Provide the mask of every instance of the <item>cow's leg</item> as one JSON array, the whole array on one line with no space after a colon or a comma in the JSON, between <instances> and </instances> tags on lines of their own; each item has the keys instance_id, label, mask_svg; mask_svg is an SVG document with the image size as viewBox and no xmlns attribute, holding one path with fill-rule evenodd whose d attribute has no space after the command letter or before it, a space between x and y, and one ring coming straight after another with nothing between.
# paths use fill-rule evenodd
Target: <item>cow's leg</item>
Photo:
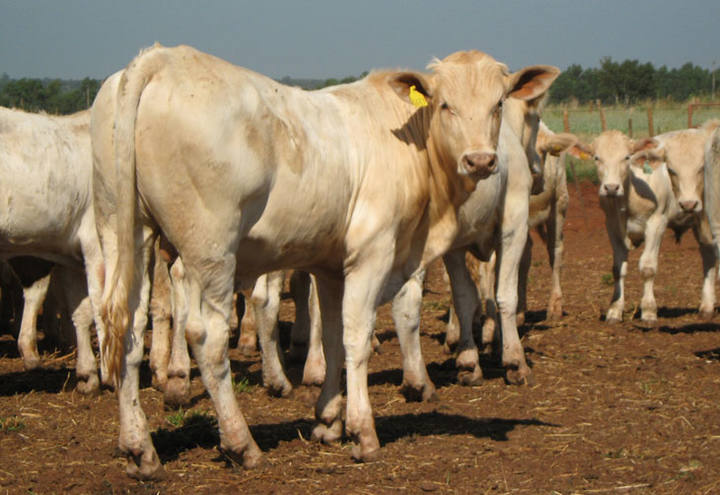
<instances>
[{"instance_id":1,"label":"cow's leg","mask_svg":"<svg viewBox=\"0 0 720 495\"><path fill-rule=\"evenodd\" d=\"M314 277L310 277L310 282L308 298L309 334L309 343L306 356L302 382L305 385L322 385L325 378L326 363L323 351L322 336L322 321L317 289L317 283Z\"/></svg>"},{"instance_id":2,"label":"cow's leg","mask_svg":"<svg viewBox=\"0 0 720 495\"><path fill-rule=\"evenodd\" d=\"M145 242L141 252L142 260L134 277L141 282L133 285L137 288L129 296L129 307L133 314L132 329L126 333L124 345L125 349L124 359L118 385L119 415L120 424L119 449L128 455L127 474L135 479L145 479L157 477L163 469L153 445L146 417L140 404L139 387L140 366L143 358L144 346L143 336L146 328L150 287L149 270L150 251L152 247L150 231L144 233Z\"/></svg>"},{"instance_id":3,"label":"cow's leg","mask_svg":"<svg viewBox=\"0 0 720 495\"><path fill-rule=\"evenodd\" d=\"M443 257L444 264L450 279L452 293L453 305L457 314L460 330L460 337L457 347L456 365L458 369L458 380L465 385L477 385L483 380L482 370L479 364L479 353L473 336L472 327L473 316L479 303L477 292L473 281L467 269L465 255L465 249L457 249L446 253Z\"/></svg>"},{"instance_id":4,"label":"cow's leg","mask_svg":"<svg viewBox=\"0 0 720 495\"><path fill-rule=\"evenodd\" d=\"M319 398L316 407L315 413L318 424L313 428L312 439L328 443L335 442L342 437L342 396L341 383L343 364L345 353L342 343L343 335L342 316L343 282L316 276L315 281L320 310L322 333L322 343L326 364L326 373Z\"/></svg>"},{"instance_id":5,"label":"cow's leg","mask_svg":"<svg viewBox=\"0 0 720 495\"><path fill-rule=\"evenodd\" d=\"M555 200L551 206L550 217L546 223L547 231L547 249L552 272L551 277L551 291L547 309L546 318L551 321L561 319L563 315L563 300L561 284L561 272L563 263L564 245L564 225L566 218L568 203L567 184L564 176L565 172L564 167L557 172L560 176Z\"/></svg>"},{"instance_id":6,"label":"cow's leg","mask_svg":"<svg viewBox=\"0 0 720 495\"><path fill-rule=\"evenodd\" d=\"M703 283L701 297L701 303L699 309L700 314L703 319L710 319L714 316L715 302L715 284L717 273L718 256L714 245L709 223L704 211L700 224L692 230L698 242L703 266Z\"/></svg>"},{"instance_id":7,"label":"cow's leg","mask_svg":"<svg viewBox=\"0 0 720 495\"><path fill-rule=\"evenodd\" d=\"M260 276L257 280L251 296L251 309L254 313L262 356L262 368L263 384L272 395L287 396L292 390L292 386L286 376L283 368L279 338L278 318L280 303L280 297L284 280L284 272L276 271Z\"/></svg>"},{"instance_id":8,"label":"cow's leg","mask_svg":"<svg viewBox=\"0 0 720 495\"><path fill-rule=\"evenodd\" d=\"M624 303L624 282L627 271L627 264L628 248L625 241L625 226L626 218L618 213L619 206L606 209L606 226L613 253L613 269L614 289L611 303L606 314L606 322L611 324L621 322L623 317Z\"/></svg>"},{"instance_id":9,"label":"cow's leg","mask_svg":"<svg viewBox=\"0 0 720 495\"><path fill-rule=\"evenodd\" d=\"M392 306L392 313L402 353L403 367L403 377L402 386L404 394L410 399L429 400L435 397L435 387L430 379L422 356L419 332L422 298L422 288L425 275L424 269L412 277L405 283L398 294L394 298Z\"/></svg>"},{"instance_id":10,"label":"cow's leg","mask_svg":"<svg viewBox=\"0 0 720 495\"><path fill-rule=\"evenodd\" d=\"M190 382L191 364L186 337L186 333L189 305L186 289L185 269L181 258L177 258L171 267L169 274L171 289L171 304L173 319L173 328L170 355L167 371L167 381L164 393L164 403L166 407L177 408L190 402Z\"/></svg>"},{"instance_id":11,"label":"cow's leg","mask_svg":"<svg viewBox=\"0 0 720 495\"><path fill-rule=\"evenodd\" d=\"M516 314L518 299L518 286L519 266L528 237L528 209L520 202L529 198L529 194L518 194L519 200L511 201L509 196L506 200L501 228L500 241L497 250L497 264L496 275L497 285L496 298L502 342L502 364L506 369L506 380L510 383L519 384L532 382L531 371L526 362L523 348L518 335Z\"/></svg>"},{"instance_id":12,"label":"cow's leg","mask_svg":"<svg viewBox=\"0 0 720 495\"><path fill-rule=\"evenodd\" d=\"M494 250L488 261L480 263L478 275L480 280L479 289L479 294L482 301L484 301L485 313L485 318L482 324L482 347L486 349L491 346L495 338L497 327L497 307L495 297L495 280L496 254Z\"/></svg>"},{"instance_id":13,"label":"cow's leg","mask_svg":"<svg viewBox=\"0 0 720 495\"><path fill-rule=\"evenodd\" d=\"M234 394L228 350L229 342L229 315L232 305L235 269L235 257L229 248L225 253L221 253L210 259L205 252L202 259L183 258L185 269L185 283L188 305L186 336L201 373L202 380L214 404L219 427L221 449L231 458L249 468L257 465L262 457L262 453L253 439Z\"/></svg>"},{"instance_id":14,"label":"cow's leg","mask_svg":"<svg viewBox=\"0 0 720 495\"><path fill-rule=\"evenodd\" d=\"M391 268L392 258L386 254L392 251L391 242L384 242L377 235L374 246L365 248L362 257L354 267L346 272L342 308L343 334L347 382L346 433L356 442L352 457L358 460L372 460L377 456L380 446L375 429L367 383L368 360L372 352L372 341L377 307Z\"/></svg>"},{"instance_id":15,"label":"cow's leg","mask_svg":"<svg viewBox=\"0 0 720 495\"><path fill-rule=\"evenodd\" d=\"M457 347L460 337L460 325L455 307L451 304L448 310L448 322L446 326L445 337L443 348L444 352L448 354L453 354Z\"/></svg>"},{"instance_id":16,"label":"cow's leg","mask_svg":"<svg viewBox=\"0 0 720 495\"><path fill-rule=\"evenodd\" d=\"M305 358L308 348L310 336L310 304L309 300L310 294L310 275L306 272L294 270L290 278L290 293L295 305L295 320L292 325L291 330L290 348L288 354L291 361L301 362Z\"/></svg>"},{"instance_id":17,"label":"cow's leg","mask_svg":"<svg viewBox=\"0 0 720 495\"><path fill-rule=\"evenodd\" d=\"M643 280L643 291L640 308L641 310L641 320L653 324L657 322L657 305L654 294L654 281L657 271L659 252L662 240L667 224L666 215L655 215L648 219L645 230L645 243L642 255L639 260L639 270Z\"/></svg>"},{"instance_id":18,"label":"cow's leg","mask_svg":"<svg viewBox=\"0 0 720 495\"><path fill-rule=\"evenodd\" d=\"M247 293L242 293L243 298L244 310L242 319L240 321L240 335L238 341L238 348L244 356L250 356L258 351L258 338L257 325L255 319L255 313L252 307L252 303L250 300L250 295Z\"/></svg>"},{"instance_id":19,"label":"cow's leg","mask_svg":"<svg viewBox=\"0 0 720 495\"><path fill-rule=\"evenodd\" d=\"M152 322L152 339L149 360L149 364L153 374L152 378L153 386L159 390L164 391L167 385L168 376L167 376L171 350L171 330L170 326L172 309L171 296L171 283L167 263L160 253L158 240L155 245L155 255L153 273L153 281L151 290L150 311Z\"/></svg>"},{"instance_id":20,"label":"cow's leg","mask_svg":"<svg viewBox=\"0 0 720 495\"><path fill-rule=\"evenodd\" d=\"M40 364L40 358L37 346L37 322L38 316L42 309L49 285L51 274L48 274L28 286L23 286L24 303L20 331L18 337L18 348L22 358L25 369L30 370L36 369Z\"/></svg>"},{"instance_id":21,"label":"cow's leg","mask_svg":"<svg viewBox=\"0 0 720 495\"><path fill-rule=\"evenodd\" d=\"M527 304L526 300L527 292L527 285L532 257L532 250L533 242L531 236L528 235L522 254L519 265L518 280L518 298L516 320L516 325L521 327L525 322L525 313L527 309Z\"/></svg>"},{"instance_id":22,"label":"cow's leg","mask_svg":"<svg viewBox=\"0 0 720 495\"><path fill-rule=\"evenodd\" d=\"M91 343L90 330L93 323L93 308L88 294L86 277L83 272L63 267L58 267L52 276L58 276L62 284L65 302L75 329L77 348L76 375L78 382L76 387L79 392L89 394L98 392L100 384L97 371L97 364Z\"/></svg>"}]
</instances>

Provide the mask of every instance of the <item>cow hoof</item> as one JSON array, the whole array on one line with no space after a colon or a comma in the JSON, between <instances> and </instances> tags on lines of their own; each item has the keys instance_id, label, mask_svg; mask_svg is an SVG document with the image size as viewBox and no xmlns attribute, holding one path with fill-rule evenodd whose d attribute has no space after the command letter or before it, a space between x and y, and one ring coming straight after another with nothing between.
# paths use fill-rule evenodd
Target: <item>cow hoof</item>
<instances>
[{"instance_id":1,"label":"cow hoof","mask_svg":"<svg viewBox=\"0 0 720 495\"><path fill-rule=\"evenodd\" d=\"M91 374L87 376L78 376L78 381L76 385L76 390L80 393L86 395L95 395L99 394L100 390L100 383L97 374Z\"/></svg>"},{"instance_id":2,"label":"cow hoof","mask_svg":"<svg viewBox=\"0 0 720 495\"><path fill-rule=\"evenodd\" d=\"M164 402L165 408L174 409L187 405L190 401L190 383L189 379L181 377L172 377L168 379L164 394Z\"/></svg>"},{"instance_id":3,"label":"cow hoof","mask_svg":"<svg viewBox=\"0 0 720 495\"><path fill-rule=\"evenodd\" d=\"M39 355L32 355L27 357L23 357L23 364L26 371L31 371L36 369L40 367L41 361Z\"/></svg>"},{"instance_id":4,"label":"cow hoof","mask_svg":"<svg viewBox=\"0 0 720 495\"><path fill-rule=\"evenodd\" d=\"M506 380L508 384L513 385L520 385L533 386L535 383L534 377L529 368L521 369L511 369L506 370Z\"/></svg>"},{"instance_id":5,"label":"cow hoof","mask_svg":"<svg viewBox=\"0 0 720 495\"><path fill-rule=\"evenodd\" d=\"M525 313L523 312L518 312L516 315L516 325L519 327L524 325L525 323Z\"/></svg>"},{"instance_id":6,"label":"cow hoof","mask_svg":"<svg viewBox=\"0 0 720 495\"><path fill-rule=\"evenodd\" d=\"M641 317L641 321L648 326L652 327L657 325L658 321L657 316L651 316L643 316Z\"/></svg>"},{"instance_id":7,"label":"cow hoof","mask_svg":"<svg viewBox=\"0 0 720 495\"><path fill-rule=\"evenodd\" d=\"M167 375L160 376L153 372L151 380L151 386L156 390L164 393L166 389L168 380Z\"/></svg>"},{"instance_id":8,"label":"cow hoof","mask_svg":"<svg viewBox=\"0 0 720 495\"><path fill-rule=\"evenodd\" d=\"M238 348L243 356L246 357L250 357L254 356L257 352L257 346L254 344L242 344L242 343L238 345Z\"/></svg>"},{"instance_id":9,"label":"cow hoof","mask_svg":"<svg viewBox=\"0 0 720 495\"><path fill-rule=\"evenodd\" d=\"M317 424L312 431L312 440L328 444L334 443L340 440L342 436L342 421L339 419L335 419L329 426L322 423Z\"/></svg>"},{"instance_id":10,"label":"cow hoof","mask_svg":"<svg viewBox=\"0 0 720 495\"><path fill-rule=\"evenodd\" d=\"M714 311L712 310L700 310L700 318L704 320L712 320L714 316Z\"/></svg>"},{"instance_id":11,"label":"cow hoof","mask_svg":"<svg viewBox=\"0 0 720 495\"><path fill-rule=\"evenodd\" d=\"M353 459L358 462L372 462L378 460L380 456L380 447L378 439L374 432L368 435L364 442L361 437L353 447L351 454Z\"/></svg>"},{"instance_id":12,"label":"cow hoof","mask_svg":"<svg viewBox=\"0 0 720 495\"><path fill-rule=\"evenodd\" d=\"M615 317L607 317L605 321L606 321L607 324L612 325L618 324L622 322L622 319Z\"/></svg>"},{"instance_id":13,"label":"cow hoof","mask_svg":"<svg viewBox=\"0 0 720 495\"><path fill-rule=\"evenodd\" d=\"M374 352L378 354L382 354L382 352L381 343L378 338L375 334L373 334L372 339L371 345Z\"/></svg>"},{"instance_id":14,"label":"cow hoof","mask_svg":"<svg viewBox=\"0 0 720 495\"><path fill-rule=\"evenodd\" d=\"M484 380L482 370L479 366L475 366L472 370L463 369L459 370L457 377L458 383L464 386L478 386L482 384Z\"/></svg>"},{"instance_id":15,"label":"cow hoof","mask_svg":"<svg viewBox=\"0 0 720 495\"><path fill-rule=\"evenodd\" d=\"M241 465L246 469L254 469L260 467L264 462L264 457L261 450L259 448L252 440L250 445L243 449L233 449L227 448L221 445L219 449L223 456L224 456L234 464Z\"/></svg>"},{"instance_id":16,"label":"cow hoof","mask_svg":"<svg viewBox=\"0 0 720 495\"><path fill-rule=\"evenodd\" d=\"M422 384L418 386L413 386L408 383L404 383L401 387L401 392L408 402L433 402L438 400L435 388L432 383L426 384Z\"/></svg>"},{"instance_id":17,"label":"cow hoof","mask_svg":"<svg viewBox=\"0 0 720 495\"><path fill-rule=\"evenodd\" d=\"M446 354L450 355L454 354L455 350L457 346L457 342L452 343L447 341L443 344L443 352Z\"/></svg>"},{"instance_id":18,"label":"cow hoof","mask_svg":"<svg viewBox=\"0 0 720 495\"><path fill-rule=\"evenodd\" d=\"M309 387L316 386L322 386L324 382L325 376L324 369L314 370L307 371L307 368L303 375L302 384Z\"/></svg>"},{"instance_id":19,"label":"cow hoof","mask_svg":"<svg viewBox=\"0 0 720 495\"><path fill-rule=\"evenodd\" d=\"M128 476L134 479L142 481L151 480L162 480L165 476L165 472L154 449L148 452L137 454L128 453L128 456L126 472Z\"/></svg>"},{"instance_id":20,"label":"cow hoof","mask_svg":"<svg viewBox=\"0 0 720 495\"><path fill-rule=\"evenodd\" d=\"M292 393L293 388L289 381L286 379L276 383L271 383L266 386L269 395L276 397L282 397L286 398Z\"/></svg>"}]
</instances>

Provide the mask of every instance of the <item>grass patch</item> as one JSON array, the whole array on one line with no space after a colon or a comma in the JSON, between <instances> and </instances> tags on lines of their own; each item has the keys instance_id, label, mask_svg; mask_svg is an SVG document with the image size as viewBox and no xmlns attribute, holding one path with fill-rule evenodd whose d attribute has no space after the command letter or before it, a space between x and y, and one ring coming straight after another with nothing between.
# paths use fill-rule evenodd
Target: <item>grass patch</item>
<instances>
[{"instance_id":1,"label":"grass patch","mask_svg":"<svg viewBox=\"0 0 720 495\"><path fill-rule=\"evenodd\" d=\"M606 285L613 285L614 282L613 275L609 273L604 273L601 278L602 282Z\"/></svg>"},{"instance_id":2,"label":"grass patch","mask_svg":"<svg viewBox=\"0 0 720 495\"><path fill-rule=\"evenodd\" d=\"M232 378L232 387L236 394L249 392L251 390L251 386L247 377L243 377L237 382L233 376Z\"/></svg>"},{"instance_id":3,"label":"grass patch","mask_svg":"<svg viewBox=\"0 0 720 495\"><path fill-rule=\"evenodd\" d=\"M12 432L19 431L24 429L26 425L21 419L16 416L10 416L5 418L0 418L0 432Z\"/></svg>"},{"instance_id":4,"label":"grass patch","mask_svg":"<svg viewBox=\"0 0 720 495\"><path fill-rule=\"evenodd\" d=\"M216 419L206 411L186 411L181 408L174 413L167 416L166 421L171 425L175 427L186 427L199 424L216 423Z\"/></svg>"}]
</instances>

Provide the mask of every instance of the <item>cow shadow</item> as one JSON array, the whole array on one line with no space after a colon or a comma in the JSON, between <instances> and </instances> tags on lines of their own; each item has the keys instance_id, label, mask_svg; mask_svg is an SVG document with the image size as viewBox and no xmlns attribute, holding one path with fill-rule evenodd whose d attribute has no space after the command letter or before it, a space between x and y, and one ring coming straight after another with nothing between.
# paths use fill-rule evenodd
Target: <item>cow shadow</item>
<instances>
[{"instance_id":1,"label":"cow shadow","mask_svg":"<svg viewBox=\"0 0 720 495\"><path fill-rule=\"evenodd\" d=\"M698 357L705 360L710 361L720 361L720 347L705 351L699 351L694 354Z\"/></svg>"},{"instance_id":2,"label":"cow shadow","mask_svg":"<svg viewBox=\"0 0 720 495\"><path fill-rule=\"evenodd\" d=\"M508 434L519 426L531 426L557 428L562 425L545 422L535 418L527 419L503 418L471 418L455 414L448 414L435 411L426 413L379 416L375 418L376 430L382 447L406 438L412 440L418 437L441 435L471 435L477 438L488 438L494 441L508 441ZM183 452L199 447L207 450L214 448L220 443L216 418L206 415L198 415L188 418L183 426L175 429L160 428L151 434L152 439L161 462L166 463L178 459ZM315 422L308 419L297 419L292 421L252 425L250 429L253 437L262 451L266 452L277 448L281 443L310 438ZM225 461L232 464L220 453L213 461Z\"/></svg>"}]
</instances>

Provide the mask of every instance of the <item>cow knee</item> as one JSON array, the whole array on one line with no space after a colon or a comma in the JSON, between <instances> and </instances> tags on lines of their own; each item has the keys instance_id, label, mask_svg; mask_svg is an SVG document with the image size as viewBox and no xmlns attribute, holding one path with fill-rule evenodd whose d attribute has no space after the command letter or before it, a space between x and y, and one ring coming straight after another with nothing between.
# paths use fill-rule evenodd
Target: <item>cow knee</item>
<instances>
[{"instance_id":1,"label":"cow knee","mask_svg":"<svg viewBox=\"0 0 720 495\"><path fill-rule=\"evenodd\" d=\"M656 273L656 268L653 266L642 266L640 270L643 278L646 279L655 277Z\"/></svg>"}]
</instances>

